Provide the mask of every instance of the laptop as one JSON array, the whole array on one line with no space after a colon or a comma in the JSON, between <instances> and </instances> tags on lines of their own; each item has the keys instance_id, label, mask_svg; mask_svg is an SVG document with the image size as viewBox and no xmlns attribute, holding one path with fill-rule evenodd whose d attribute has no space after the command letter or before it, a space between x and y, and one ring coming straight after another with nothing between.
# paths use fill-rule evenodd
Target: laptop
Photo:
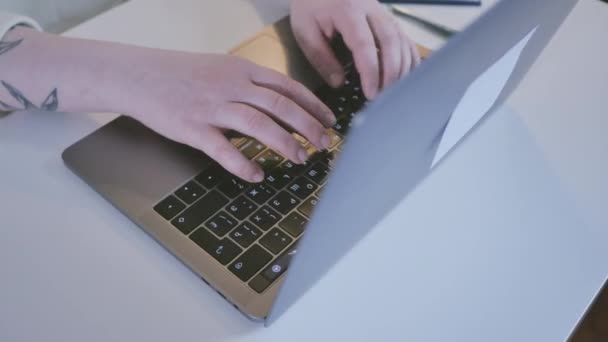
<instances>
[{"instance_id":1,"label":"laptop","mask_svg":"<svg viewBox=\"0 0 608 342\"><path fill-rule=\"evenodd\" d=\"M71 170L180 260L248 318L269 324L275 321L383 218L398 203L420 183L447 154L485 118L501 105L518 84L576 3L576 0L554 0L549 8L543 0L506 0L500 2L462 33L456 36L409 75L381 93L373 102L367 102L362 93L358 75L344 47L335 46L348 74L343 88L332 89L323 83L297 48L287 18L267 28L232 51L236 55L285 73L309 87L335 112L338 120L331 130L332 146L326 151L317 151L305 141L301 141L310 154L310 161L304 166L295 165L254 139L234 135L231 140L246 156L263 166L266 177L261 184L248 184L230 174L201 152L163 138L136 121L125 116L120 117L69 147L63 154L64 162ZM511 66L502 86L498 88L484 111L461 120L461 100L500 60Z\"/></svg>"}]
</instances>

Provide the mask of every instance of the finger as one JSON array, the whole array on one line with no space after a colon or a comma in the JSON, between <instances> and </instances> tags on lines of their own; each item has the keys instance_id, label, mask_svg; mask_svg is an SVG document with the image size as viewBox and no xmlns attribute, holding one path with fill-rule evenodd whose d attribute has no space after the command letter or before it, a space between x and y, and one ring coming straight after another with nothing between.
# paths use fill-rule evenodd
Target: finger
<instances>
[{"instance_id":1,"label":"finger","mask_svg":"<svg viewBox=\"0 0 608 342\"><path fill-rule=\"evenodd\" d=\"M421 62L421 57L420 52L418 48L418 46L408 35L404 33L404 34L406 38L410 43L409 45L412 52L412 55L414 59L413 67L414 67L418 66Z\"/></svg>"},{"instance_id":2,"label":"finger","mask_svg":"<svg viewBox=\"0 0 608 342\"><path fill-rule=\"evenodd\" d=\"M249 160L217 129L210 127L200 130L190 126L189 141L189 145L202 151L217 162L229 172L243 179L248 182L255 183L261 182L264 178L264 174L260 167L255 163Z\"/></svg>"},{"instance_id":3,"label":"finger","mask_svg":"<svg viewBox=\"0 0 608 342\"><path fill-rule=\"evenodd\" d=\"M262 68L256 68L252 74L252 82L258 86L270 89L290 99L322 123L327 127L333 126L336 120L335 116L332 112L323 102L301 83L289 78L282 74L273 70Z\"/></svg>"},{"instance_id":4,"label":"finger","mask_svg":"<svg viewBox=\"0 0 608 342\"><path fill-rule=\"evenodd\" d=\"M298 23L294 22L294 36L300 47L308 60L330 86L335 88L341 86L344 81L344 70L331 48L320 26L314 22Z\"/></svg>"},{"instance_id":5,"label":"finger","mask_svg":"<svg viewBox=\"0 0 608 342\"><path fill-rule=\"evenodd\" d=\"M391 18L381 9L375 13L368 15L368 21L374 35L376 43L380 49L381 69L381 79L382 89L395 82L399 78L402 65L402 57L408 57L403 55L401 47L402 41L399 35L398 28Z\"/></svg>"},{"instance_id":6,"label":"finger","mask_svg":"<svg viewBox=\"0 0 608 342\"><path fill-rule=\"evenodd\" d=\"M400 29L398 33L401 41L401 51L402 57L401 62L402 60L400 71L400 78L408 74L414 62L414 59L412 55L412 51L407 37L403 31Z\"/></svg>"},{"instance_id":7,"label":"finger","mask_svg":"<svg viewBox=\"0 0 608 342\"><path fill-rule=\"evenodd\" d=\"M335 26L341 34L345 43L352 52L356 67L361 77L363 89L365 94L368 99L373 99L378 92L379 86L380 73L379 69L378 52L371 29L364 14L360 14L355 10L351 10L350 14L336 17Z\"/></svg>"},{"instance_id":8,"label":"finger","mask_svg":"<svg viewBox=\"0 0 608 342\"><path fill-rule=\"evenodd\" d=\"M298 141L293 136L280 126L264 113L255 108L243 103L232 103L223 107L222 112L212 118L212 124L222 128L231 129L252 137L263 143L296 163L301 164L305 163L307 159L307 154Z\"/></svg>"},{"instance_id":9,"label":"finger","mask_svg":"<svg viewBox=\"0 0 608 342\"><path fill-rule=\"evenodd\" d=\"M324 126L314 117L289 98L269 89L257 86L252 87L242 91L241 99L239 101L254 107L270 116L283 126L302 135L319 149L326 149L329 147L331 140L326 134Z\"/></svg>"}]
</instances>

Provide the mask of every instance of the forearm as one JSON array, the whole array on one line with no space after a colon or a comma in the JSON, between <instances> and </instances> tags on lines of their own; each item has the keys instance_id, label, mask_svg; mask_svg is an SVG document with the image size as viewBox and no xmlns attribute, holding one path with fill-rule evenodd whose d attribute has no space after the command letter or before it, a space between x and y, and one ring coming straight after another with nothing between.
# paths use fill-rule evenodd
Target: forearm
<instances>
[{"instance_id":1,"label":"forearm","mask_svg":"<svg viewBox=\"0 0 608 342\"><path fill-rule=\"evenodd\" d=\"M126 109L123 89L128 68L128 57L120 62L126 50L115 44L65 38L43 33L24 27L16 27L4 37L0 51L0 111L7 111L36 109L71 112L90 112L97 111L120 112Z\"/></svg>"}]
</instances>

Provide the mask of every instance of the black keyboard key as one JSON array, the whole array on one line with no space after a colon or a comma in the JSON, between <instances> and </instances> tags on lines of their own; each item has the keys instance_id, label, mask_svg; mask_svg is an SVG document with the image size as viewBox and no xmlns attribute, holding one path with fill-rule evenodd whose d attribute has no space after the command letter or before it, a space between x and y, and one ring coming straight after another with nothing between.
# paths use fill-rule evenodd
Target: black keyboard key
<instances>
[{"instance_id":1,"label":"black keyboard key","mask_svg":"<svg viewBox=\"0 0 608 342\"><path fill-rule=\"evenodd\" d=\"M347 79L354 85L360 84L360 76L354 65L355 64L350 63L350 65L346 66L345 69L346 79Z\"/></svg>"},{"instance_id":2,"label":"black keyboard key","mask_svg":"<svg viewBox=\"0 0 608 342\"><path fill-rule=\"evenodd\" d=\"M329 174L329 167L321 162L317 162L308 169L306 171L304 175L319 185L323 185L326 181Z\"/></svg>"},{"instance_id":3,"label":"black keyboard key","mask_svg":"<svg viewBox=\"0 0 608 342\"><path fill-rule=\"evenodd\" d=\"M244 248L248 247L252 244L259 238L264 234L258 229L250 223L244 222L231 232L230 232L229 236L240 245Z\"/></svg>"},{"instance_id":4,"label":"black keyboard key","mask_svg":"<svg viewBox=\"0 0 608 342\"><path fill-rule=\"evenodd\" d=\"M167 220L170 220L183 210L186 206L175 197L170 195L155 206L154 209L157 213Z\"/></svg>"},{"instance_id":5,"label":"black keyboard key","mask_svg":"<svg viewBox=\"0 0 608 342\"><path fill-rule=\"evenodd\" d=\"M269 281L264 277L260 274L252 279L249 283L249 286L258 293L260 293L260 294L265 290L271 285L271 282Z\"/></svg>"},{"instance_id":6,"label":"black keyboard key","mask_svg":"<svg viewBox=\"0 0 608 342\"><path fill-rule=\"evenodd\" d=\"M297 198L286 192L281 192L273 198L268 204L274 209L285 215L299 204L301 202Z\"/></svg>"},{"instance_id":7,"label":"black keyboard key","mask_svg":"<svg viewBox=\"0 0 608 342\"><path fill-rule=\"evenodd\" d=\"M230 271L243 281L247 281L265 265L272 260L272 255L257 244L254 245L234 261L229 267Z\"/></svg>"},{"instance_id":8,"label":"black keyboard key","mask_svg":"<svg viewBox=\"0 0 608 342\"><path fill-rule=\"evenodd\" d=\"M296 176L300 174L306 167L306 165L298 164L296 164L291 161L287 160L280 166L281 170L291 176Z\"/></svg>"},{"instance_id":9,"label":"black keyboard key","mask_svg":"<svg viewBox=\"0 0 608 342\"><path fill-rule=\"evenodd\" d=\"M217 235L222 237L235 227L238 221L232 217L224 211L221 211L204 224L211 231Z\"/></svg>"},{"instance_id":10,"label":"black keyboard key","mask_svg":"<svg viewBox=\"0 0 608 342\"><path fill-rule=\"evenodd\" d=\"M337 132L344 136L344 134L345 136L350 128L351 123L350 123L349 119L345 118L341 118L343 119L338 120L336 124L333 127Z\"/></svg>"},{"instance_id":11,"label":"black keyboard key","mask_svg":"<svg viewBox=\"0 0 608 342\"><path fill-rule=\"evenodd\" d=\"M362 109L363 106L365 105L366 101L365 97L361 94L360 93L356 93L351 95L350 100L350 105L353 110L353 112L356 112Z\"/></svg>"},{"instance_id":12,"label":"black keyboard key","mask_svg":"<svg viewBox=\"0 0 608 342\"><path fill-rule=\"evenodd\" d=\"M279 190L292 181L294 178L292 175L281 168L278 168L269 173L266 178L266 183L272 185L275 189Z\"/></svg>"},{"instance_id":13,"label":"black keyboard key","mask_svg":"<svg viewBox=\"0 0 608 342\"><path fill-rule=\"evenodd\" d=\"M275 152L271 150L267 150L255 158L255 161L263 168L261 169L267 170L277 166L278 165L284 160L284 158Z\"/></svg>"},{"instance_id":14,"label":"black keyboard key","mask_svg":"<svg viewBox=\"0 0 608 342\"><path fill-rule=\"evenodd\" d=\"M233 242L228 239L224 239L220 240L204 228L200 228L189 237L198 245L223 265L226 265L241 253L242 249Z\"/></svg>"},{"instance_id":15,"label":"black keyboard key","mask_svg":"<svg viewBox=\"0 0 608 342\"><path fill-rule=\"evenodd\" d=\"M297 244L294 244L279 257L266 267L260 274L262 276L267 280L272 283L274 281L287 270L291 261L293 257L297 252Z\"/></svg>"},{"instance_id":16,"label":"black keyboard key","mask_svg":"<svg viewBox=\"0 0 608 342\"><path fill-rule=\"evenodd\" d=\"M312 196L306 200L298 207L298 211L306 216L310 218L314 209L318 203L318 201L319 201L317 197Z\"/></svg>"},{"instance_id":17,"label":"black keyboard key","mask_svg":"<svg viewBox=\"0 0 608 342\"><path fill-rule=\"evenodd\" d=\"M317 190L318 186L313 182L304 177L299 177L287 187L287 189L301 199L305 199L309 196L315 191Z\"/></svg>"},{"instance_id":18,"label":"black keyboard key","mask_svg":"<svg viewBox=\"0 0 608 342\"><path fill-rule=\"evenodd\" d=\"M219 183L230 174L218 164L214 164L208 168L195 177L196 181L201 184L208 189L212 188Z\"/></svg>"},{"instance_id":19,"label":"black keyboard key","mask_svg":"<svg viewBox=\"0 0 608 342\"><path fill-rule=\"evenodd\" d=\"M251 139L245 143L242 147L241 150L247 159L251 159L266 149L266 146L263 144L253 139Z\"/></svg>"},{"instance_id":20,"label":"black keyboard key","mask_svg":"<svg viewBox=\"0 0 608 342\"><path fill-rule=\"evenodd\" d=\"M274 254L278 254L285 248L294 240L278 228L275 228L270 231L260 240L260 244L265 247L269 250Z\"/></svg>"},{"instance_id":21,"label":"black keyboard key","mask_svg":"<svg viewBox=\"0 0 608 342\"><path fill-rule=\"evenodd\" d=\"M335 90L327 84L324 84L318 88L314 93L323 103L329 106L329 105L331 101L335 96Z\"/></svg>"},{"instance_id":22,"label":"black keyboard key","mask_svg":"<svg viewBox=\"0 0 608 342\"><path fill-rule=\"evenodd\" d=\"M273 188L266 184L261 183L253 186L246 192L246 196L254 201L259 204L263 204L264 203L273 196L276 192Z\"/></svg>"},{"instance_id":23,"label":"black keyboard key","mask_svg":"<svg viewBox=\"0 0 608 342\"><path fill-rule=\"evenodd\" d=\"M348 98L344 92L345 91L339 91L329 102L329 107L337 118L340 118L350 110L348 102Z\"/></svg>"},{"instance_id":24,"label":"black keyboard key","mask_svg":"<svg viewBox=\"0 0 608 342\"><path fill-rule=\"evenodd\" d=\"M243 220L257 209L257 207L254 203L242 196L235 200L226 207L227 211L238 219Z\"/></svg>"},{"instance_id":25,"label":"black keyboard key","mask_svg":"<svg viewBox=\"0 0 608 342\"><path fill-rule=\"evenodd\" d=\"M345 118L350 125L352 121L355 117L357 113L353 111L354 112L352 112L345 116Z\"/></svg>"},{"instance_id":26,"label":"black keyboard key","mask_svg":"<svg viewBox=\"0 0 608 342\"><path fill-rule=\"evenodd\" d=\"M200 225L224 206L228 203L228 200L217 191L211 191L196 202L190 207L173 219L172 224L185 234L189 234L193 230Z\"/></svg>"},{"instance_id":27,"label":"black keyboard key","mask_svg":"<svg viewBox=\"0 0 608 342\"><path fill-rule=\"evenodd\" d=\"M318 153L313 156L313 160L315 161L319 161L330 167L331 170L335 165L336 159L338 155L337 149L333 151L323 151Z\"/></svg>"},{"instance_id":28,"label":"black keyboard key","mask_svg":"<svg viewBox=\"0 0 608 342\"><path fill-rule=\"evenodd\" d=\"M250 221L263 230L266 231L276 224L280 220L281 216L275 211L268 206L264 206L248 218Z\"/></svg>"},{"instance_id":29,"label":"black keyboard key","mask_svg":"<svg viewBox=\"0 0 608 342\"><path fill-rule=\"evenodd\" d=\"M352 89L353 93L359 95L364 101L368 101L367 100L364 95L361 84L357 83L352 86Z\"/></svg>"},{"instance_id":30,"label":"black keyboard key","mask_svg":"<svg viewBox=\"0 0 608 342\"><path fill-rule=\"evenodd\" d=\"M203 188L192 181L190 181L177 190L175 193L176 196L188 204L191 204L201 197L206 192Z\"/></svg>"},{"instance_id":31,"label":"black keyboard key","mask_svg":"<svg viewBox=\"0 0 608 342\"><path fill-rule=\"evenodd\" d=\"M305 226L308 221L305 217L301 215L296 212L292 212L292 213L285 217L278 225L287 232L294 237L298 237L304 232Z\"/></svg>"},{"instance_id":32,"label":"black keyboard key","mask_svg":"<svg viewBox=\"0 0 608 342\"><path fill-rule=\"evenodd\" d=\"M229 198L234 198L241 194L246 188L250 186L250 184L241 179L234 176L230 176L218 186L218 190L219 190Z\"/></svg>"}]
</instances>

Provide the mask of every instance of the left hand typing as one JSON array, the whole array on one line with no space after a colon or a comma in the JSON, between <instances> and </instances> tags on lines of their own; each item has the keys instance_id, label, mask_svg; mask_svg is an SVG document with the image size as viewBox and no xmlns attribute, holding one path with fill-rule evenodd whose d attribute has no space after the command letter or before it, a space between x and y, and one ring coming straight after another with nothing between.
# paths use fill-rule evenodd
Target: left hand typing
<instances>
[{"instance_id":1,"label":"left hand typing","mask_svg":"<svg viewBox=\"0 0 608 342\"><path fill-rule=\"evenodd\" d=\"M363 91L368 99L374 98L378 91L393 83L420 63L420 55L415 45L401 29L388 11L377 0L293 0L291 4L291 22L295 37L308 59L329 85L339 87L344 81L344 71L327 42L337 33L341 34L345 43L352 52L356 68L361 76Z\"/></svg>"}]
</instances>

